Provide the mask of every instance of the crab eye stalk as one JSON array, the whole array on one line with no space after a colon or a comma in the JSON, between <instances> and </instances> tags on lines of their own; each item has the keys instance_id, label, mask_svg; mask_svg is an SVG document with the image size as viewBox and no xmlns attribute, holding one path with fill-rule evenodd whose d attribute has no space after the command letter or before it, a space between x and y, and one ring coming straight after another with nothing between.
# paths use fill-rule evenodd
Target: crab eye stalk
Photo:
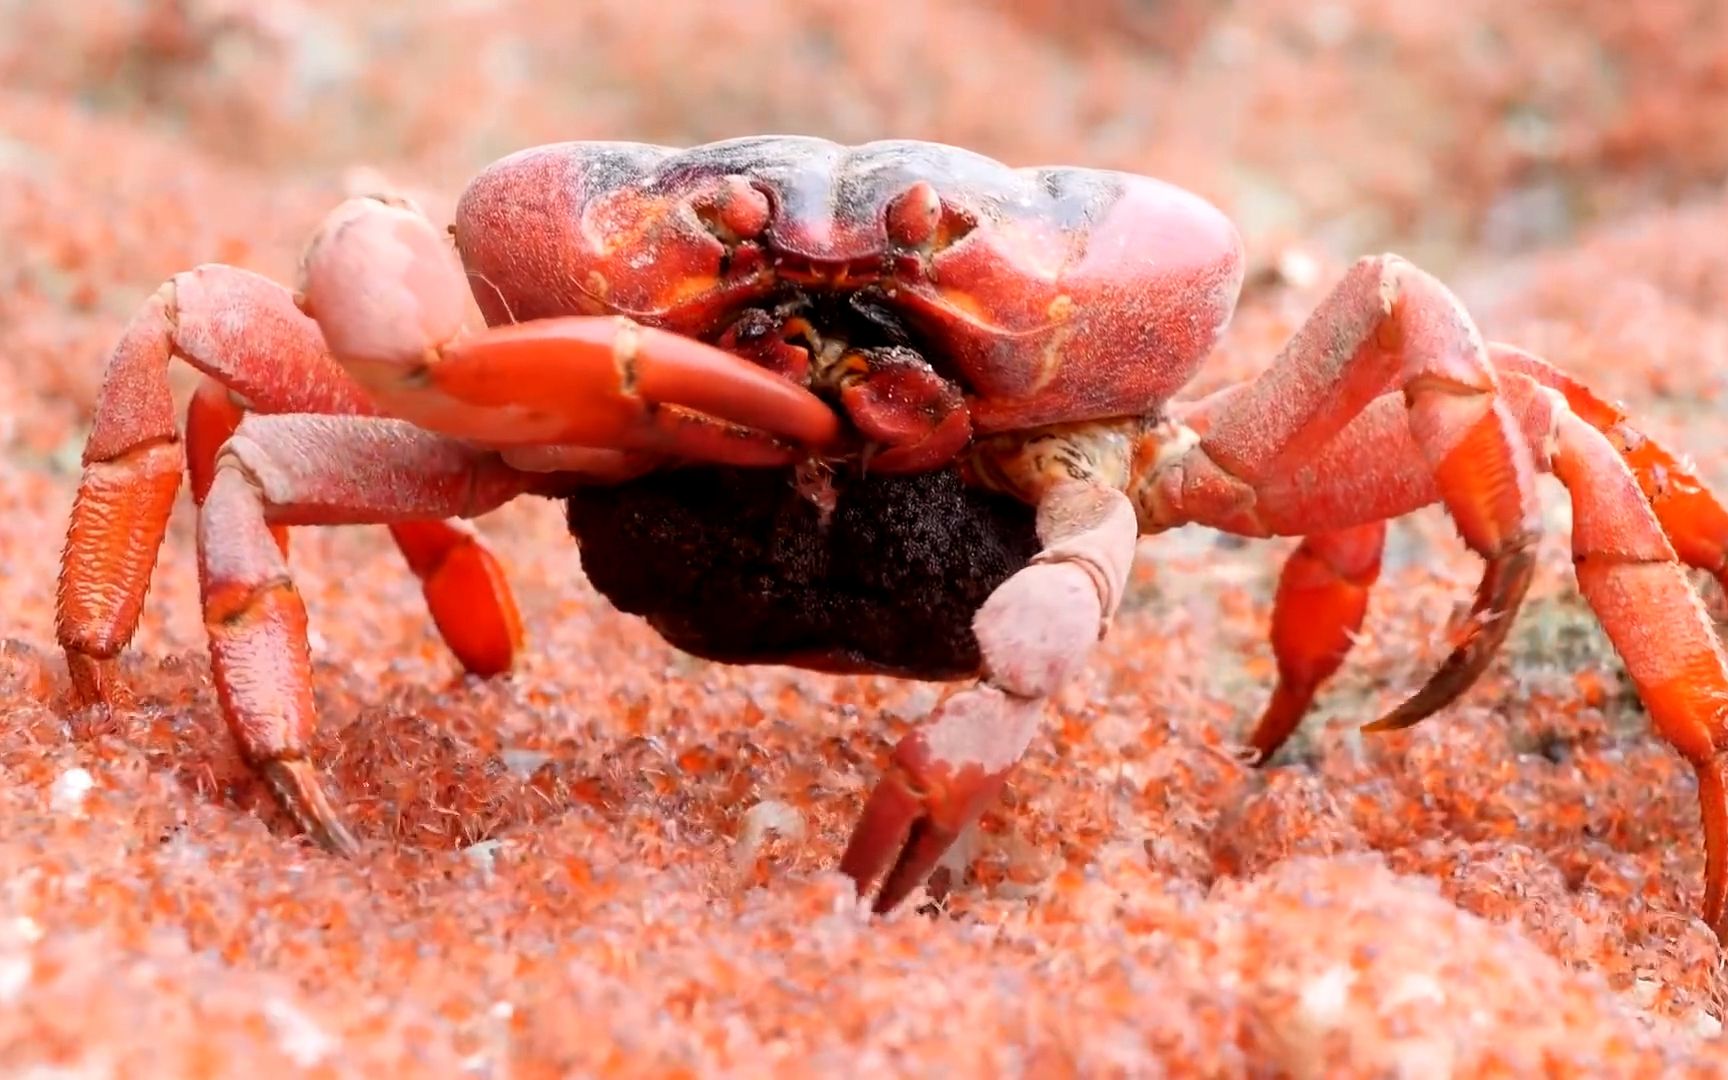
<instances>
[{"instance_id":1,"label":"crab eye stalk","mask_svg":"<svg viewBox=\"0 0 1728 1080\"><path fill-rule=\"evenodd\" d=\"M729 248L759 237L768 224L772 208L768 197L743 176L727 176L714 188L696 197L692 202L692 208L697 218L709 232Z\"/></svg>"},{"instance_id":2,"label":"crab eye stalk","mask_svg":"<svg viewBox=\"0 0 1728 1080\"><path fill-rule=\"evenodd\" d=\"M909 186L889 204L885 213L885 228L890 241L902 249L932 253L940 251L962 239L976 227L976 219L972 215L944 202L928 180L919 180Z\"/></svg>"},{"instance_id":3,"label":"crab eye stalk","mask_svg":"<svg viewBox=\"0 0 1728 1080\"><path fill-rule=\"evenodd\" d=\"M926 247L934 238L942 215L942 203L932 184L925 180L918 180L892 201L886 212L886 230L891 241L901 247L913 249Z\"/></svg>"}]
</instances>

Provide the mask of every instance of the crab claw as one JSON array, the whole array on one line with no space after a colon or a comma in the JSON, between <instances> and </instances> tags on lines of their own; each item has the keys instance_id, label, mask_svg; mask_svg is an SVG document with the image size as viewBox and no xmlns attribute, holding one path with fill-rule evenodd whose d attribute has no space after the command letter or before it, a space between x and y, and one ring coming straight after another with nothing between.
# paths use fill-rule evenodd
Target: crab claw
<instances>
[{"instance_id":1,"label":"crab claw","mask_svg":"<svg viewBox=\"0 0 1728 1080\"><path fill-rule=\"evenodd\" d=\"M619 317L571 315L463 333L467 280L454 254L419 211L397 199L351 199L334 210L308 247L301 265L301 306L319 325L331 352L387 413L433 431L489 446L570 445L623 450L648 450L729 464L766 464L794 460L798 449L830 445L839 435L839 417L804 387L713 346Z\"/></svg>"},{"instance_id":2,"label":"crab claw","mask_svg":"<svg viewBox=\"0 0 1728 1080\"><path fill-rule=\"evenodd\" d=\"M1119 490L1086 481L1065 480L1039 497L1038 526L1042 552L991 592L972 624L984 661L981 681L947 697L924 723L895 747L886 774L867 802L840 864L863 896L879 875L882 879L873 907L878 914L892 909L928 879L946 850L997 795L1031 743L1048 697L1075 675L1114 614L1124 592L1138 534L1134 507Z\"/></svg>"},{"instance_id":3,"label":"crab claw","mask_svg":"<svg viewBox=\"0 0 1728 1080\"><path fill-rule=\"evenodd\" d=\"M569 444L625 450L653 450L730 461L737 452L776 445L754 436L767 435L792 446L819 447L832 443L839 434L839 417L810 391L738 357L698 341L622 319L573 316L493 329L448 345L424 375L430 391L455 408L429 425L448 434L505 444Z\"/></svg>"},{"instance_id":4,"label":"crab claw","mask_svg":"<svg viewBox=\"0 0 1728 1080\"><path fill-rule=\"evenodd\" d=\"M965 828L977 820L1002 789L1037 724L1041 702L1011 696L994 687L979 686L950 697L929 725L902 738L891 755L886 772L869 798L840 863L840 871L852 878L862 896L881 878L872 909L879 914L893 909L930 878L939 861Z\"/></svg>"},{"instance_id":5,"label":"crab claw","mask_svg":"<svg viewBox=\"0 0 1728 1080\"><path fill-rule=\"evenodd\" d=\"M870 796L840 864L841 872L853 878L862 896L879 876L882 880L872 907L876 913L889 912L929 878L940 860L966 826L976 819L1002 788L1010 769L985 771L973 765L958 768L933 756L921 734L914 732L897 745L888 770Z\"/></svg>"}]
</instances>

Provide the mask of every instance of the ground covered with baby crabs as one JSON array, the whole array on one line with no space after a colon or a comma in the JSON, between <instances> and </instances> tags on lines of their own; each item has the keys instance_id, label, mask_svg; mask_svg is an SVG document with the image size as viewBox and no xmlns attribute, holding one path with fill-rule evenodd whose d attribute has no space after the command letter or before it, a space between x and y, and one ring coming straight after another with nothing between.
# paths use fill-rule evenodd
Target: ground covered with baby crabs
<instances>
[{"instance_id":1,"label":"ground covered with baby crabs","mask_svg":"<svg viewBox=\"0 0 1728 1080\"><path fill-rule=\"evenodd\" d=\"M1016 161L1063 159L1155 169L1202 190L1243 220L1252 263L1242 314L1194 393L1261 369L1357 254L1397 241L1455 285L1489 334L1547 357L1615 399L1728 492L1728 143L1690 121L1721 101L1722 17L1710 4L1522 6L1460 0L1444 21L1387 15L1379 4L1166 5L1171 21L1151 34L1127 4L1090 3L1094 41L1039 4L953 5L922 33L844 3L752 3L736 27L680 3L643 25L583 4L474 5L439 23L330 2L274 6L267 22L237 4L82 1L1 11L0 92L0 1030L0 1073L55 1076L656 1075L1713 1076L1728 1070L1722 947L1699 915L1704 863L1694 773L1660 740L1573 582L1565 492L1549 477L1536 582L1501 655L1459 703L1407 731L1364 736L1355 729L1399 702L1442 660L1480 568L1437 510L1397 522L1362 641L1273 766L1252 770L1237 754L1275 679L1266 620L1287 541L1240 542L1195 530L1144 540L1124 609L1002 795L949 861L946 894L872 917L834 868L887 752L939 698L931 685L704 663L678 653L588 587L558 505L525 499L481 520L516 588L529 644L509 679L466 680L431 628L418 587L381 528L295 531L291 563L309 610L321 727L313 755L363 854L336 860L304 842L235 753L212 689L184 494L124 674L136 704L114 713L77 712L53 627L53 582L101 363L128 315L171 272L218 259L291 281L301 241L330 205L390 174L443 222L467 171L516 146L572 136L683 140L796 128L853 140L887 131L956 140ZM772 80L710 48L725 33L744 49L807 40ZM904 85L888 75L956 40L975 44L927 77ZM994 78L1008 68L1061 94L1012 103ZM1578 93L1611 60L1619 96ZM680 84L677 113L634 88ZM1696 576L1713 617L1728 613L1716 582ZM593 67L569 63L552 40L593 50ZM1118 116L1124 99L1174 103ZM1327 145L1323 171L1298 146Z\"/></svg>"}]
</instances>

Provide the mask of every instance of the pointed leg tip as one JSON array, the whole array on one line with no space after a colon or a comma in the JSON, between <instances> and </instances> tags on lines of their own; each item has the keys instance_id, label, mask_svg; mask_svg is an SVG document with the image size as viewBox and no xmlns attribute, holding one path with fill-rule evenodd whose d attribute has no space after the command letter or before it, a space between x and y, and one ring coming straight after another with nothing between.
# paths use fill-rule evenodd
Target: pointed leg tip
<instances>
[{"instance_id":1,"label":"pointed leg tip","mask_svg":"<svg viewBox=\"0 0 1728 1080\"><path fill-rule=\"evenodd\" d=\"M100 706L112 710L128 708L134 703L129 688L119 676L116 658L93 656L72 646L65 650L66 665L71 685L71 701L74 708L82 710Z\"/></svg>"},{"instance_id":2,"label":"pointed leg tip","mask_svg":"<svg viewBox=\"0 0 1728 1080\"><path fill-rule=\"evenodd\" d=\"M957 832L936 826L927 814L914 822L905 842L879 888L873 910L878 914L884 914L897 908L930 879L937 869L938 863L957 838Z\"/></svg>"},{"instance_id":3,"label":"pointed leg tip","mask_svg":"<svg viewBox=\"0 0 1728 1080\"><path fill-rule=\"evenodd\" d=\"M1493 645L1477 651L1465 646L1454 652L1443 665L1416 693L1388 713L1361 726L1360 731L1370 734L1404 730L1412 727L1452 704L1474 684L1499 644L1497 639Z\"/></svg>"},{"instance_id":4,"label":"pointed leg tip","mask_svg":"<svg viewBox=\"0 0 1728 1080\"><path fill-rule=\"evenodd\" d=\"M882 778L868 799L852 834L839 866L840 871L854 881L860 898L870 896L872 885L893 867L906 845L916 823L924 814L922 794L914 791L900 770L892 770ZM879 915L893 905L883 905L883 893L877 892L871 909Z\"/></svg>"},{"instance_id":5,"label":"pointed leg tip","mask_svg":"<svg viewBox=\"0 0 1728 1080\"><path fill-rule=\"evenodd\" d=\"M1276 748L1268 750L1256 745L1251 744L1234 748L1231 755L1236 761L1249 768L1256 769L1265 767L1276 752Z\"/></svg>"},{"instance_id":6,"label":"pointed leg tip","mask_svg":"<svg viewBox=\"0 0 1728 1080\"><path fill-rule=\"evenodd\" d=\"M1367 735L1408 729L1425 718L1427 714L1418 715L1401 707L1374 720L1360 726L1359 730Z\"/></svg>"},{"instance_id":7,"label":"pointed leg tip","mask_svg":"<svg viewBox=\"0 0 1728 1080\"><path fill-rule=\"evenodd\" d=\"M1482 581L1466 632L1439 667L1421 688L1394 710L1360 728L1365 734L1407 729L1451 705L1475 685L1504 644L1531 580L1535 563L1533 550L1521 549L1504 558L1491 561Z\"/></svg>"},{"instance_id":8,"label":"pointed leg tip","mask_svg":"<svg viewBox=\"0 0 1728 1080\"><path fill-rule=\"evenodd\" d=\"M1723 946L1728 946L1728 903L1724 902L1728 895L1728 881L1714 880L1707 874L1704 889L1704 899L1700 914L1704 922L1709 925Z\"/></svg>"},{"instance_id":9,"label":"pointed leg tip","mask_svg":"<svg viewBox=\"0 0 1728 1080\"><path fill-rule=\"evenodd\" d=\"M1728 945L1728 755L1717 753L1693 763L1697 777L1701 824L1704 836L1705 876L1701 913L1703 918L1715 931L1721 941Z\"/></svg>"},{"instance_id":10,"label":"pointed leg tip","mask_svg":"<svg viewBox=\"0 0 1728 1080\"><path fill-rule=\"evenodd\" d=\"M363 852L361 844L340 820L340 816L329 799L310 761L303 758L269 760L260 770L281 805L296 821L311 839L330 854L344 858L356 858Z\"/></svg>"},{"instance_id":11,"label":"pointed leg tip","mask_svg":"<svg viewBox=\"0 0 1728 1080\"><path fill-rule=\"evenodd\" d=\"M1312 703L1317 686L1300 684L1281 676L1266 707L1250 735L1247 744L1239 748L1238 758L1251 767L1262 767L1285 745L1298 728Z\"/></svg>"},{"instance_id":12,"label":"pointed leg tip","mask_svg":"<svg viewBox=\"0 0 1728 1080\"><path fill-rule=\"evenodd\" d=\"M994 796L1005 781L1010 768L989 771L970 769L956 775L945 762L930 763L920 737L914 734L896 753L908 760L896 760L871 794L842 859L839 869L856 883L860 898L870 895L871 884L877 883L870 910L879 916L897 908L922 887L929 886L940 862L965 828L977 819L986 800Z\"/></svg>"}]
</instances>

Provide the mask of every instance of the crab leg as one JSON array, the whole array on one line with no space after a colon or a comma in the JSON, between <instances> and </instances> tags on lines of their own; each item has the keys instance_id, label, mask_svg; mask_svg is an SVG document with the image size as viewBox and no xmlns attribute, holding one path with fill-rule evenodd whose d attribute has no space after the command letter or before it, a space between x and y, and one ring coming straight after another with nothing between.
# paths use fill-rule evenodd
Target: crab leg
<instances>
[{"instance_id":1,"label":"crab leg","mask_svg":"<svg viewBox=\"0 0 1728 1080\"><path fill-rule=\"evenodd\" d=\"M1692 514L1662 514L1645 495L1653 475L1641 467L1648 460L1672 460L1666 451L1647 459L1626 452L1650 447L1648 440L1625 440L1622 421L1606 425L1624 441L1598 429L1603 417L1575 414L1547 368L1540 380L1507 367L1501 384L1508 412L1517 418L1524 444L1541 450L1535 462L1560 478L1572 497L1574 562L1580 589L1615 646L1658 731L1697 771L1706 846L1705 919L1728 941L1728 658L1682 565L1717 569L1708 522L1719 519L1721 508L1701 485L1690 490ZM1396 517L1434 502L1441 492L1403 416L1404 404L1389 394L1366 409L1304 468L1255 491L1255 521L1268 532L1301 535L1325 525L1346 526ZM1277 743L1256 733L1255 747L1269 753ZM1178 508L1164 501L1152 507L1163 515ZM1684 546L1669 541L1670 530L1686 537ZM1367 725L1368 731L1387 727L1384 719ZM1188 464L1182 457L1170 469Z\"/></svg>"},{"instance_id":2,"label":"crab leg","mask_svg":"<svg viewBox=\"0 0 1728 1080\"><path fill-rule=\"evenodd\" d=\"M1321 686L1343 663L1365 618L1370 590L1379 576L1386 532L1384 520L1306 536L1286 562L1277 588L1271 623L1271 638L1280 674L1275 690L1248 743L1256 761L1267 761L1296 729Z\"/></svg>"},{"instance_id":3,"label":"crab leg","mask_svg":"<svg viewBox=\"0 0 1728 1080\"><path fill-rule=\"evenodd\" d=\"M365 415L374 410L362 391L328 356L315 324L297 310L287 289L256 274L212 264L174 277L149 299L129 324L110 359L84 458L84 471L71 516L59 577L57 628L77 697L84 704L119 702L124 693L114 674L115 658L134 633L184 469L191 474L193 499L201 505L213 479L215 455L243 415L231 392L256 411ZM515 605L495 559L481 546L467 557L490 567L485 577L467 574L473 589L442 585L426 591L433 617L466 670L488 675L507 668L521 641ZM206 374L189 405L184 448L176 430L167 367L177 357ZM462 527L428 522L419 527L422 534ZM446 629L460 624L469 628L454 640ZM286 546L286 531L276 528L279 543Z\"/></svg>"},{"instance_id":4,"label":"crab leg","mask_svg":"<svg viewBox=\"0 0 1728 1080\"><path fill-rule=\"evenodd\" d=\"M359 849L320 787L306 753L315 725L305 608L269 526L384 523L402 526L446 516L466 517L482 513L533 487L538 478L509 468L495 454L423 431L403 421L347 416L248 416L220 453L198 527L200 582L216 687L223 711L244 758L268 780L281 803L324 848L348 855ZM471 559L436 536L422 548L411 545L422 536L410 534L409 559Z\"/></svg>"},{"instance_id":5,"label":"crab leg","mask_svg":"<svg viewBox=\"0 0 1728 1080\"><path fill-rule=\"evenodd\" d=\"M410 569L421 582L426 605L441 636L467 672L487 678L510 671L522 647L524 632L504 571L473 526L463 519L399 522L387 528ZM221 384L206 376L188 407L186 434L188 469L194 501L201 508L213 480L217 455L245 415ZM288 530L283 524L271 524L270 531L286 557L288 551Z\"/></svg>"},{"instance_id":6,"label":"crab leg","mask_svg":"<svg viewBox=\"0 0 1728 1080\"><path fill-rule=\"evenodd\" d=\"M1728 549L1728 511L1666 448L1636 430L1620 410L1605 404L1582 384L1535 357L1506 346L1490 344L1491 357L1502 375L1501 394L1535 453L1545 455L1557 402L1547 392L1556 390L1578 417L1605 434L1631 469L1682 563L1714 573L1727 586L1723 552ZM1402 403L1386 394L1372 403L1303 470L1264 487L1256 495L1256 515L1277 534L1299 534L1369 518L1364 528L1432 502L1439 496L1405 422ZM1286 614L1287 605L1298 604L1291 577L1313 584L1317 570L1309 560L1310 540L1292 555L1279 588L1273 616L1273 642L1282 681L1248 743L1259 763L1268 760L1294 730L1322 681L1336 671L1359 628L1361 615L1346 627L1335 627L1321 616L1324 609L1304 604ZM1325 653L1328 641L1343 648L1324 670L1313 668L1297 713L1291 652L1307 649ZM1210 414L1222 408L1232 391L1226 391L1195 406L1185 419L1204 430ZM1336 604L1346 604L1350 587L1341 583L1331 597Z\"/></svg>"},{"instance_id":7,"label":"crab leg","mask_svg":"<svg viewBox=\"0 0 1728 1080\"><path fill-rule=\"evenodd\" d=\"M1682 562L1710 573L1728 589L1728 510L1672 452L1634 427L1624 410L1603 400L1582 383L1534 355L1507 345L1489 344L1495 366L1506 372L1515 372L1562 394L1573 413L1608 437L1632 471L1644 495Z\"/></svg>"},{"instance_id":8,"label":"crab leg","mask_svg":"<svg viewBox=\"0 0 1728 1080\"><path fill-rule=\"evenodd\" d=\"M1536 470L1528 439L1518 430L1480 336L1458 300L1434 278L1393 256L1359 261L1289 344L1277 363L1258 379L1219 397L1197 445L1158 474L1142 498L1159 524L1191 519L1250 535L1313 531L1281 528L1266 507L1268 492L1281 485L1322 475L1308 469L1320 451L1387 390L1401 391L1406 411L1404 423L1427 465L1428 475L1467 544L1487 562L1467 629L1433 677L1380 723L1387 727L1405 727L1446 706L1473 683L1498 649L1529 585L1540 524L1534 486ZM1341 515L1320 528L1374 520L1341 508ZM1374 493L1363 485L1350 493L1360 498Z\"/></svg>"},{"instance_id":9,"label":"crab leg","mask_svg":"<svg viewBox=\"0 0 1728 1080\"><path fill-rule=\"evenodd\" d=\"M1038 503L1039 556L997 588L975 616L974 629L984 657L984 676L975 684L948 697L923 725L896 745L886 774L871 794L841 862L841 870L855 880L862 895L881 876L873 910L891 910L929 877L944 852L995 796L1035 735L1045 699L1075 674L1107 628L1124 592L1138 533L1132 504L1117 490L1082 481L1066 481L1049 488Z\"/></svg>"},{"instance_id":10,"label":"crab leg","mask_svg":"<svg viewBox=\"0 0 1728 1080\"><path fill-rule=\"evenodd\" d=\"M509 585L502 568L472 524L458 517L441 520L415 520L390 523L388 530L411 571L421 583L422 593L440 635L469 673L485 678L510 672L523 647L524 629L515 603L493 603L493 598L510 599Z\"/></svg>"},{"instance_id":11,"label":"crab leg","mask_svg":"<svg viewBox=\"0 0 1728 1080\"><path fill-rule=\"evenodd\" d=\"M206 375L200 381L188 405L185 430L185 453L191 494L195 505L202 507L214 477L215 462L221 447L234 433L246 412L235 402L228 389L216 379ZM271 532L286 557L289 550L289 534L286 526L273 525Z\"/></svg>"},{"instance_id":12,"label":"crab leg","mask_svg":"<svg viewBox=\"0 0 1728 1080\"><path fill-rule=\"evenodd\" d=\"M1686 578L1659 521L1640 488L1639 479L1607 437L1573 413L1563 410L1557 418L1553 471L1571 492L1574 505L1573 548L1576 573L1580 588L1621 657L1660 735L1680 752L1697 772L1706 854L1703 916L1721 938L1728 940L1728 773L1728 659L1700 600Z\"/></svg>"},{"instance_id":13,"label":"crab leg","mask_svg":"<svg viewBox=\"0 0 1728 1080\"><path fill-rule=\"evenodd\" d=\"M452 252L422 215L405 205L373 198L351 199L334 211L309 247L302 268L304 308L317 319L335 356L388 413L438 432L495 447L550 444L651 451L730 464L786 464L801 456L799 448L829 444L839 433L838 416L808 389L714 346L618 317L565 316L496 327L463 336L466 279Z\"/></svg>"},{"instance_id":14,"label":"crab leg","mask_svg":"<svg viewBox=\"0 0 1728 1080\"><path fill-rule=\"evenodd\" d=\"M114 661L135 631L184 468L192 478L192 497L201 506L214 478L215 456L244 414L232 396L265 413L372 413L372 403L326 352L315 324L294 308L294 298L282 285L231 266L206 266L174 277L142 306L114 350L100 396L60 568L58 627L75 693L83 703L120 702L123 690L114 676ZM427 596L432 617L464 668L483 676L508 669L522 639L515 601L490 551L469 543L467 561L486 566L486 574L442 574L449 583L465 578L469 587L428 583ZM168 386L168 362L178 357L206 374L187 409L187 435L182 449ZM463 525L424 521L416 526L416 547L439 531L472 538ZM287 529L272 529L285 552Z\"/></svg>"}]
</instances>

